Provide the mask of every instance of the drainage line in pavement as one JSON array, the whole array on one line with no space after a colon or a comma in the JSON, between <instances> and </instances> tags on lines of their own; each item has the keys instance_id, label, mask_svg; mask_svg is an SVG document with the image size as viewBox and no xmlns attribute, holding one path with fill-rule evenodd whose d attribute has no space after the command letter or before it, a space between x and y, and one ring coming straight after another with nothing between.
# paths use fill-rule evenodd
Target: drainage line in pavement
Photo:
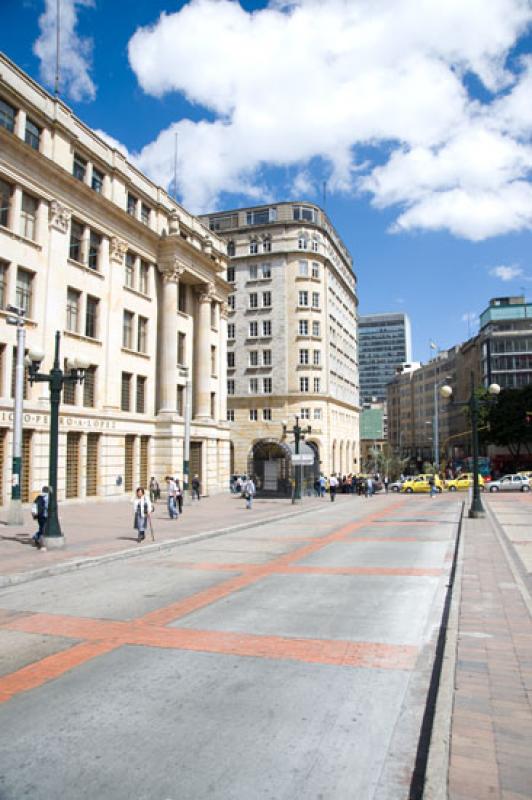
<instances>
[{"instance_id":1,"label":"drainage line in pavement","mask_svg":"<svg viewBox=\"0 0 532 800\"><path fill-rule=\"evenodd\" d=\"M462 504L455 544L451 569L449 577L442 616L435 653L434 661L418 743L415 764L410 786L409 800L422 800L423 796L431 738L444 656L448 623L452 598L462 526L464 504Z\"/></svg>"}]
</instances>

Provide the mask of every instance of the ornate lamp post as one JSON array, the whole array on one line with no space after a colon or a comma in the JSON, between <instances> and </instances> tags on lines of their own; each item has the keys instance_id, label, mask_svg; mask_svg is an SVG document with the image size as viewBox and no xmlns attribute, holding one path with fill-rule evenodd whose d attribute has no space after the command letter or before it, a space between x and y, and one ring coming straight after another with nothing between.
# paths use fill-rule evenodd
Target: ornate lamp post
<instances>
[{"instance_id":1,"label":"ornate lamp post","mask_svg":"<svg viewBox=\"0 0 532 800\"><path fill-rule=\"evenodd\" d=\"M75 384L83 382L88 364L80 359L68 362L69 373L65 374L61 369L59 353L60 345L60 332L57 330L55 338L55 351L53 367L47 375L39 372L40 365L43 359L43 354L31 351L28 355L29 378L31 385L35 382L47 382L50 387L50 417L49 462L49 490L48 513L45 530L44 545L53 548L59 548L64 546L64 537L61 531L58 515L57 500L57 475L59 424L59 408L63 386L67 383Z\"/></svg>"},{"instance_id":2,"label":"ornate lamp post","mask_svg":"<svg viewBox=\"0 0 532 800\"><path fill-rule=\"evenodd\" d=\"M474 372L471 370L471 394L468 402L456 404L469 407L471 418L473 469L473 487L472 500L468 516L471 518L476 518L483 517L485 513L481 498L478 479L479 473L479 453L478 420L479 410L481 405L486 405L490 403L490 399L484 400L479 398L475 392L475 385ZM501 390L499 384L493 383L488 387L488 393L494 400ZM449 398L452 394L453 390L450 386L443 386L440 391L443 397Z\"/></svg>"},{"instance_id":3,"label":"ornate lamp post","mask_svg":"<svg viewBox=\"0 0 532 800\"><path fill-rule=\"evenodd\" d=\"M304 430L299 424L299 418L298 416L295 417L296 423L291 430L294 436L295 448L295 455L299 457L299 442L304 439L305 435L311 433L311 427L309 424ZM294 504L297 500L301 500L301 465L296 462L295 467L295 489L292 500ZM286 421L283 421L283 435L286 436L288 430Z\"/></svg>"}]
</instances>

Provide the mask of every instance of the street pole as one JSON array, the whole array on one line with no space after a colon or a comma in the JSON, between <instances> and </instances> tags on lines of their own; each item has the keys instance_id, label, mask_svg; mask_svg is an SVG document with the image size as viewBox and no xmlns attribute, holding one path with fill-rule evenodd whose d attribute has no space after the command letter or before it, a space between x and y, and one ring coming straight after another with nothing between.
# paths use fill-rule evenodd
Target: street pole
<instances>
[{"instance_id":1,"label":"street pole","mask_svg":"<svg viewBox=\"0 0 532 800\"><path fill-rule=\"evenodd\" d=\"M296 463L295 470L295 483L294 502L301 499L301 476L300 467L302 466ZM299 418L300 417L296 416L296 423L293 429L295 444L295 454L299 456L299 448L301 429L299 425Z\"/></svg>"},{"instance_id":2,"label":"street pole","mask_svg":"<svg viewBox=\"0 0 532 800\"><path fill-rule=\"evenodd\" d=\"M190 467L190 437L191 423L192 401L192 381L188 377L186 383L185 408L184 445L183 446L183 502L185 502L185 496L189 489Z\"/></svg>"},{"instance_id":3,"label":"street pole","mask_svg":"<svg viewBox=\"0 0 532 800\"><path fill-rule=\"evenodd\" d=\"M22 315L16 315L17 337L15 378L15 390L13 424L12 465L11 500L8 515L8 525L21 525L23 521L21 494L22 468L22 440L24 380L25 334L24 319Z\"/></svg>"},{"instance_id":4,"label":"street pole","mask_svg":"<svg viewBox=\"0 0 532 800\"><path fill-rule=\"evenodd\" d=\"M60 339L60 334L57 330L55 340L55 351L53 367L49 374L50 396L50 421L49 444L49 490L48 513L45 530L45 539L55 539L53 546L59 546L59 537L63 538L58 517L57 500L57 476L58 454L59 420L59 407L63 382L63 373L60 367L59 355Z\"/></svg>"},{"instance_id":5,"label":"street pole","mask_svg":"<svg viewBox=\"0 0 532 800\"><path fill-rule=\"evenodd\" d=\"M438 390L439 386L439 382L436 382L434 386L434 431L433 436L435 469L439 474L439 464L440 460L439 445L439 394Z\"/></svg>"},{"instance_id":6,"label":"street pole","mask_svg":"<svg viewBox=\"0 0 532 800\"><path fill-rule=\"evenodd\" d=\"M469 518L483 517L485 513L480 495L479 483L478 479L479 473L479 450L478 427L478 413L479 403L475 393L475 387L474 372L471 370L471 395L469 403L471 418L472 442L473 470L473 494L471 506L469 512Z\"/></svg>"}]
</instances>

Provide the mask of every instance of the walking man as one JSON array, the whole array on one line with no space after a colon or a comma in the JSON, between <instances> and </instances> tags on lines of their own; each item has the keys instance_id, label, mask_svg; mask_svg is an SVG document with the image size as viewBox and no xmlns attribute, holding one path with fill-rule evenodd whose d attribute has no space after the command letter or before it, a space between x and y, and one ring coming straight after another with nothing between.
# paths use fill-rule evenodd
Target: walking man
<instances>
[{"instance_id":1,"label":"walking man","mask_svg":"<svg viewBox=\"0 0 532 800\"><path fill-rule=\"evenodd\" d=\"M35 511L32 511L38 523L38 530L33 537L33 542L36 547L40 549L46 550L46 547L43 547L42 541L45 531L46 522L48 514L49 490L49 486L43 486L41 492L34 501Z\"/></svg>"},{"instance_id":2,"label":"walking man","mask_svg":"<svg viewBox=\"0 0 532 800\"><path fill-rule=\"evenodd\" d=\"M198 502L200 499L201 486L200 482L199 477L196 473L192 480L192 500L196 499Z\"/></svg>"},{"instance_id":3,"label":"walking man","mask_svg":"<svg viewBox=\"0 0 532 800\"><path fill-rule=\"evenodd\" d=\"M166 476L167 486L167 507L170 519L176 519L178 515L177 509L176 498L176 485L174 480L172 476Z\"/></svg>"},{"instance_id":4,"label":"walking man","mask_svg":"<svg viewBox=\"0 0 532 800\"><path fill-rule=\"evenodd\" d=\"M256 493L256 489L255 484L251 476L246 481L243 488L244 494L246 501L246 508L250 510L252 509L253 498Z\"/></svg>"},{"instance_id":5,"label":"walking man","mask_svg":"<svg viewBox=\"0 0 532 800\"><path fill-rule=\"evenodd\" d=\"M338 479L334 474L330 476L329 485L330 497L331 503L335 501L338 484Z\"/></svg>"}]
</instances>

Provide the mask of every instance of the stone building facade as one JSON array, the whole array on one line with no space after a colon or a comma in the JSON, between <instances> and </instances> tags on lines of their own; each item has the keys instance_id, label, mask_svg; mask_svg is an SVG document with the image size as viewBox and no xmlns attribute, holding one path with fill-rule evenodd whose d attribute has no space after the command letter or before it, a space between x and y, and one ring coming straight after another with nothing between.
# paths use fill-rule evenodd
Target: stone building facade
<instances>
[{"instance_id":1,"label":"stone building facade","mask_svg":"<svg viewBox=\"0 0 532 800\"><path fill-rule=\"evenodd\" d=\"M232 471L247 474L255 450L269 443L273 446L290 444L291 434L283 434L283 421L291 430L297 416L302 426L312 426L306 441L316 453L316 468L324 473L357 471L360 465L356 282L350 255L324 212L312 203L283 203L207 215L204 219L210 230L226 238L230 260L227 279L234 289L229 298L228 340L228 412L233 450Z\"/></svg>"},{"instance_id":2,"label":"stone building facade","mask_svg":"<svg viewBox=\"0 0 532 800\"><path fill-rule=\"evenodd\" d=\"M5 503L10 495L11 430L13 409L15 329L6 325L6 305L22 306L26 311L26 348L44 351L43 371L52 366L55 331L61 331L61 361L78 356L90 364L84 384L64 391L60 410L58 499L124 496L154 475L161 478L170 471L182 477L186 398L191 408L191 471L200 474L205 494L227 489L229 469L229 428L226 420L227 262L225 242L186 211L76 117L62 101L52 97L4 56L0 56L0 502ZM47 384L25 385L22 496L26 502L47 479L49 404Z\"/></svg>"}]
</instances>

